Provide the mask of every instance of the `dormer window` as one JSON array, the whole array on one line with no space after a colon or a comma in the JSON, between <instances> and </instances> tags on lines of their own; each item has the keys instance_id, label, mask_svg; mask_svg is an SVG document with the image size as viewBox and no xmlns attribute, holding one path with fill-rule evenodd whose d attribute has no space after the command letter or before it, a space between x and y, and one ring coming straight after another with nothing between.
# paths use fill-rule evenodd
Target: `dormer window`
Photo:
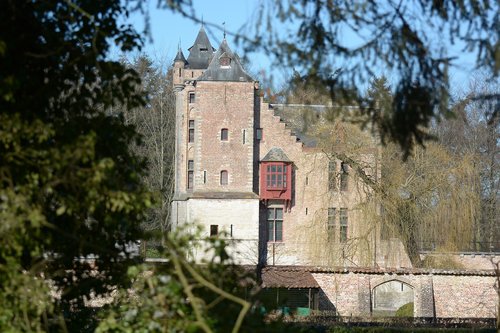
<instances>
[{"instance_id":1,"label":"dormer window","mask_svg":"<svg viewBox=\"0 0 500 333\"><path fill-rule=\"evenodd\" d=\"M203 52L208 52L208 48L202 47L200 47L200 51Z\"/></svg>"},{"instance_id":2,"label":"dormer window","mask_svg":"<svg viewBox=\"0 0 500 333\"><path fill-rule=\"evenodd\" d=\"M221 67L222 68L229 68L231 65L231 58L224 53L219 59L219 63Z\"/></svg>"}]
</instances>

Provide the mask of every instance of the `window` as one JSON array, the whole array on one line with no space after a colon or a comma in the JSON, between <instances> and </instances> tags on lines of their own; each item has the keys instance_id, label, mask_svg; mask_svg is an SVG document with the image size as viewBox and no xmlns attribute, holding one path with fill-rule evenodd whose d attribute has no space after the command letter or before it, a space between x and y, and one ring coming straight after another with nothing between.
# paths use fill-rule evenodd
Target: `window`
<instances>
[{"instance_id":1,"label":"window","mask_svg":"<svg viewBox=\"0 0 500 333\"><path fill-rule=\"evenodd\" d=\"M210 235L211 237L219 235L218 234L218 225L210 225Z\"/></svg>"},{"instance_id":2,"label":"window","mask_svg":"<svg viewBox=\"0 0 500 333\"><path fill-rule=\"evenodd\" d=\"M194 162L193 160L189 160L188 163L188 178L187 187L188 189L192 189L193 188L194 178Z\"/></svg>"},{"instance_id":3,"label":"window","mask_svg":"<svg viewBox=\"0 0 500 333\"><path fill-rule=\"evenodd\" d=\"M262 140L263 134L262 128L257 128L256 131L256 139L258 140Z\"/></svg>"},{"instance_id":4,"label":"window","mask_svg":"<svg viewBox=\"0 0 500 333\"><path fill-rule=\"evenodd\" d=\"M334 161L330 161L328 165L328 187L330 191L332 191L336 190L337 186L336 185L336 162Z\"/></svg>"},{"instance_id":5,"label":"window","mask_svg":"<svg viewBox=\"0 0 500 333\"><path fill-rule=\"evenodd\" d=\"M347 209L345 208L340 208L339 214L340 224L340 242L346 242L348 237L348 220Z\"/></svg>"},{"instance_id":6,"label":"window","mask_svg":"<svg viewBox=\"0 0 500 333\"><path fill-rule=\"evenodd\" d=\"M246 144L246 130L243 130L242 135L242 143L245 144Z\"/></svg>"},{"instance_id":7,"label":"window","mask_svg":"<svg viewBox=\"0 0 500 333\"><path fill-rule=\"evenodd\" d=\"M226 170L222 170L220 173L220 185L228 185L228 172Z\"/></svg>"},{"instance_id":8,"label":"window","mask_svg":"<svg viewBox=\"0 0 500 333\"><path fill-rule=\"evenodd\" d=\"M228 141L228 129L223 128L222 130L221 128L221 141Z\"/></svg>"},{"instance_id":9,"label":"window","mask_svg":"<svg viewBox=\"0 0 500 333\"><path fill-rule=\"evenodd\" d=\"M279 242L283 240L283 208L268 208L267 211L268 236L268 242Z\"/></svg>"},{"instance_id":10,"label":"window","mask_svg":"<svg viewBox=\"0 0 500 333\"><path fill-rule=\"evenodd\" d=\"M349 168L347 163L342 162L341 165L340 183L340 187L341 191L347 191L348 189L348 184Z\"/></svg>"},{"instance_id":11,"label":"window","mask_svg":"<svg viewBox=\"0 0 500 333\"><path fill-rule=\"evenodd\" d=\"M205 169L203 172L203 183L206 184L207 182L207 172Z\"/></svg>"},{"instance_id":12,"label":"window","mask_svg":"<svg viewBox=\"0 0 500 333\"><path fill-rule=\"evenodd\" d=\"M228 68L230 67L231 59L229 57L225 56L219 59L220 66L223 68Z\"/></svg>"},{"instance_id":13,"label":"window","mask_svg":"<svg viewBox=\"0 0 500 333\"><path fill-rule=\"evenodd\" d=\"M268 189L287 189L287 165L281 163L278 164L270 164L266 165L266 185Z\"/></svg>"},{"instance_id":14,"label":"window","mask_svg":"<svg viewBox=\"0 0 500 333\"><path fill-rule=\"evenodd\" d=\"M189 120L189 126L188 141L189 143L193 143L194 141L195 127L194 129L195 121L193 120Z\"/></svg>"},{"instance_id":15,"label":"window","mask_svg":"<svg viewBox=\"0 0 500 333\"><path fill-rule=\"evenodd\" d=\"M331 240L335 240L336 228L337 228L336 223L336 208L328 208L328 218L327 222L328 238Z\"/></svg>"},{"instance_id":16,"label":"window","mask_svg":"<svg viewBox=\"0 0 500 333\"><path fill-rule=\"evenodd\" d=\"M189 103L195 103L195 94L194 92L190 92L189 95Z\"/></svg>"}]
</instances>

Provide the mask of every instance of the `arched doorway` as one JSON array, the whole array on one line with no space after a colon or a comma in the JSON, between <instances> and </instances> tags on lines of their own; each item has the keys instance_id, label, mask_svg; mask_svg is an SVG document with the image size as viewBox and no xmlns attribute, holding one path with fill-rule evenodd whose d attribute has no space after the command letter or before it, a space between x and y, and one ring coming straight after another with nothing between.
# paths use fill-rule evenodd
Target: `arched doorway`
<instances>
[{"instance_id":1,"label":"arched doorway","mask_svg":"<svg viewBox=\"0 0 500 333\"><path fill-rule=\"evenodd\" d=\"M372 292L372 307L374 315L387 316L393 316L399 308L406 304L414 302L414 288L410 285L399 280L391 280L380 284L375 287Z\"/></svg>"}]
</instances>

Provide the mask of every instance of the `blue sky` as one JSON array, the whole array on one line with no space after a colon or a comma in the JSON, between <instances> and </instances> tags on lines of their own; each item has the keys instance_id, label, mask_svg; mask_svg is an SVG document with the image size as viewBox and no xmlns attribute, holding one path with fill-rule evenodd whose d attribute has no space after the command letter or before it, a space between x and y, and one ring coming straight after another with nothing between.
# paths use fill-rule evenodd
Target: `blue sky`
<instances>
[{"instance_id":1,"label":"blue sky","mask_svg":"<svg viewBox=\"0 0 500 333\"><path fill-rule=\"evenodd\" d=\"M142 52L148 55L154 60L168 64L175 56L179 42L186 58L188 54L187 48L191 47L200 29L200 24L171 11L157 9L155 0L150 2L150 26L153 42L147 41ZM223 31L212 25L222 26L224 22L227 32L236 32L246 23L251 21L257 1L253 0L193 0L193 6L196 16L206 22L205 26L212 45L217 49L223 38ZM251 73L256 74L262 69L268 70L270 66L270 59L261 54L254 54L248 66ZM144 26L144 16L138 14L133 16L133 23L141 32ZM228 33L226 38L231 48L241 56L242 52L237 47L232 36Z\"/></svg>"},{"instance_id":2,"label":"blue sky","mask_svg":"<svg viewBox=\"0 0 500 333\"><path fill-rule=\"evenodd\" d=\"M142 52L147 54L156 62L169 65L174 57L179 43L186 57L188 53L187 49L192 46L201 25L168 10L160 10L156 8L156 0L149 0L150 12L150 23L152 42L147 41ZM260 2L255 0L193 0L193 8L197 17L204 20L206 29L213 46L217 48L223 37L223 32L211 25L214 24L222 27L224 22L227 32L236 32L246 24L252 24L255 20L255 7ZM258 79L262 79L261 72L271 73L274 78L275 86L279 87L282 81L291 74L292 69L278 69L271 66L271 60L263 53L254 53L249 56L250 63L247 63L247 67L252 75ZM459 67L452 68L450 72L453 90L459 90L465 88L472 71L475 59L471 55L463 54L455 45L459 59ZM135 26L141 31L144 25L144 15L135 14L132 19ZM242 56L242 52L235 43L232 36L228 34L227 39L230 47ZM391 73L382 73L387 76L391 79Z\"/></svg>"}]
</instances>

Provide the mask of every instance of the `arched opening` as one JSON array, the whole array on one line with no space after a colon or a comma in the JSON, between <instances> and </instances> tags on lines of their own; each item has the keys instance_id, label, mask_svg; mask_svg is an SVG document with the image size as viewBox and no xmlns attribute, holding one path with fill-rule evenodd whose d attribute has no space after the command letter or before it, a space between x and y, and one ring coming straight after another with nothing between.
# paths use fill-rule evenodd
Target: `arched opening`
<instances>
[{"instance_id":1,"label":"arched opening","mask_svg":"<svg viewBox=\"0 0 500 333\"><path fill-rule=\"evenodd\" d=\"M410 285L404 282L397 280L391 280L377 285L373 290L372 304L373 314L383 316L394 316L400 308L398 315L408 309L413 307L411 305L414 301L414 288ZM413 316L413 313L409 314L403 314L403 316ZM404 305L405 307L401 310Z\"/></svg>"}]
</instances>

